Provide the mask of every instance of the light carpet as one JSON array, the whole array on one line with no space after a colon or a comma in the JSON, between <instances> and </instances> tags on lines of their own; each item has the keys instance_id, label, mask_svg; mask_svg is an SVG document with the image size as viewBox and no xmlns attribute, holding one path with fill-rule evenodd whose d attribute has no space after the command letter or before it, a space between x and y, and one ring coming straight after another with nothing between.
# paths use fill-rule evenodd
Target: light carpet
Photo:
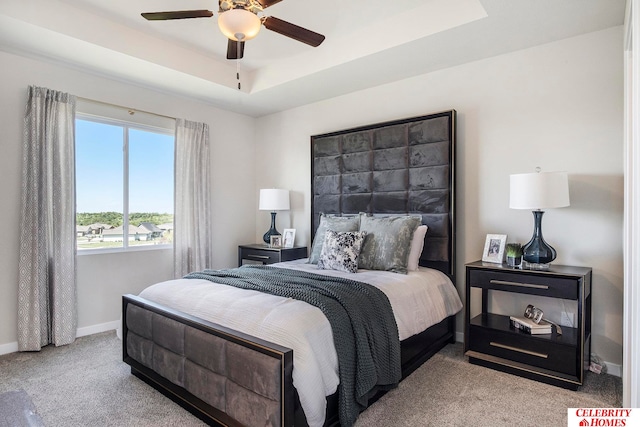
<instances>
[{"instance_id":1,"label":"light carpet","mask_svg":"<svg viewBox=\"0 0 640 427\"><path fill-rule=\"evenodd\" d=\"M572 391L479 366L470 364L463 355L462 344L458 343L446 347L430 359L420 368L360 415L355 426L467 426L482 427L511 426L562 427L567 425L567 408L586 407L620 407L622 398L622 383L620 378L604 374L587 373L585 384L576 391Z\"/></svg>"},{"instance_id":2,"label":"light carpet","mask_svg":"<svg viewBox=\"0 0 640 427\"><path fill-rule=\"evenodd\" d=\"M585 385L575 392L469 364L463 355L461 343L448 345L390 392L361 414L356 427L377 426L566 426L567 407L616 407L621 405L621 379L613 376L588 373ZM46 427L65 426L203 426L201 421L131 374L129 366L122 362L121 342L112 331L80 338L70 345L61 347L48 346L38 353L16 353L0 356L0 394L21 389L29 396Z\"/></svg>"},{"instance_id":3,"label":"light carpet","mask_svg":"<svg viewBox=\"0 0 640 427\"><path fill-rule=\"evenodd\" d=\"M7 391L0 394L0 427L40 427L45 426L37 413L34 405L27 393L23 390Z\"/></svg>"}]
</instances>

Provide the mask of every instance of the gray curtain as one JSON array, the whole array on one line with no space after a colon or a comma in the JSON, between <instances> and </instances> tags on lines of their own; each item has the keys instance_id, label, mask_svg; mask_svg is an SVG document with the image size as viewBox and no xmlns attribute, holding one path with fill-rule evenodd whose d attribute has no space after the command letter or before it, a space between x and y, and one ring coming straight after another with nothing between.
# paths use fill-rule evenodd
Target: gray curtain
<instances>
[{"instance_id":1,"label":"gray curtain","mask_svg":"<svg viewBox=\"0 0 640 427\"><path fill-rule=\"evenodd\" d=\"M47 344L64 345L75 341L77 325L76 266L74 122L76 98L69 94L30 85L24 123L23 161L19 260L18 307L18 345L20 351L36 351Z\"/></svg>"},{"instance_id":2,"label":"gray curtain","mask_svg":"<svg viewBox=\"0 0 640 427\"><path fill-rule=\"evenodd\" d=\"M174 274L177 279L191 272L211 268L212 262L212 250L211 189L209 144L209 129L207 124L177 119L176 124L175 153L175 204L174 227Z\"/></svg>"}]
</instances>

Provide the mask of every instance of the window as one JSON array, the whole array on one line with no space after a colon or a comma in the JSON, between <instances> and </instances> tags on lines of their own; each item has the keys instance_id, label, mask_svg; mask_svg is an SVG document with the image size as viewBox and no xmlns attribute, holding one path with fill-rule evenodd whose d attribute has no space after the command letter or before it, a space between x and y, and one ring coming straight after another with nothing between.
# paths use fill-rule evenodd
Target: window
<instances>
[{"instance_id":1,"label":"window","mask_svg":"<svg viewBox=\"0 0 640 427\"><path fill-rule=\"evenodd\" d=\"M94 249L126 249L171 244L173 237L174 165L174 130L80 113L76 117L76 223L77 247L79 251Z\"/></svg>"}]
</instances>

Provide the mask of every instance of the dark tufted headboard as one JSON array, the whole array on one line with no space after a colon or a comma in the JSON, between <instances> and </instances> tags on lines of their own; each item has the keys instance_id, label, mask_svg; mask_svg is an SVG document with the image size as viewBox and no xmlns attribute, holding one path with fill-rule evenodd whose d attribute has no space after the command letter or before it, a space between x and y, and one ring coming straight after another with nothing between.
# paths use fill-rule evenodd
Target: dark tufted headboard
<instances>
[{"instance_id":1,"label":"dark tufted headboard","mask_svg":"<svg viewBox=\"0 0 640 427\"><path fill-rule=\"evenodd\" d=\"M312 240L318 225L320 213L342 215L356 215L361 212L377 215L422 215L422 223L429 227L419 265L437 269L444 272L453 280L455 269L455 121L456 113L454 109L445 112L366 126L311 137L312 229Z\"/></svg>"}]
</instances>

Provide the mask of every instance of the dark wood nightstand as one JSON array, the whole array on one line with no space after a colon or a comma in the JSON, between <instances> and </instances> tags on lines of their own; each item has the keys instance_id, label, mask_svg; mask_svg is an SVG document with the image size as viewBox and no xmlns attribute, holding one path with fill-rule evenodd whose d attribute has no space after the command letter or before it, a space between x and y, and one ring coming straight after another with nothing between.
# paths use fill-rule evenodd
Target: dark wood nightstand
<instances>
[{"instance_id":1,"label":"dark wood nightstand","mask_svg":"<svg viewBox=\"0 0 640 427\"><path fill-rule=\"evenodd\" d=\"M550 270L531 270L510 268L506 265L484 263L477 261L466 265L465 353L471 363L484 366L562 387L575 390L583 384L585 371L590 365L591 324L591 268L551 265ZM511 327L508 315L488 313L489 291L498 291L571 300L577 302L577 321L574 327L562 326L562 335L558 335L555 330L551 334L531 335ZM480 288L482 292L482 312L471 319L470 313L471 288Z\"/></svg>"},{"instance_id":2,"label":"dark wood nightstand","mask_svg":"<svg viewBox=\"0 0 640 427\"><path fill-rule=\"evenodd\" d=\"M242 267L243 260L255 263L270 264L304 258L307 258L307 247L279 248L272 248L265 244L247 244L247 245L238 245L238 265Z\"/></svg>"}]
</instances>

